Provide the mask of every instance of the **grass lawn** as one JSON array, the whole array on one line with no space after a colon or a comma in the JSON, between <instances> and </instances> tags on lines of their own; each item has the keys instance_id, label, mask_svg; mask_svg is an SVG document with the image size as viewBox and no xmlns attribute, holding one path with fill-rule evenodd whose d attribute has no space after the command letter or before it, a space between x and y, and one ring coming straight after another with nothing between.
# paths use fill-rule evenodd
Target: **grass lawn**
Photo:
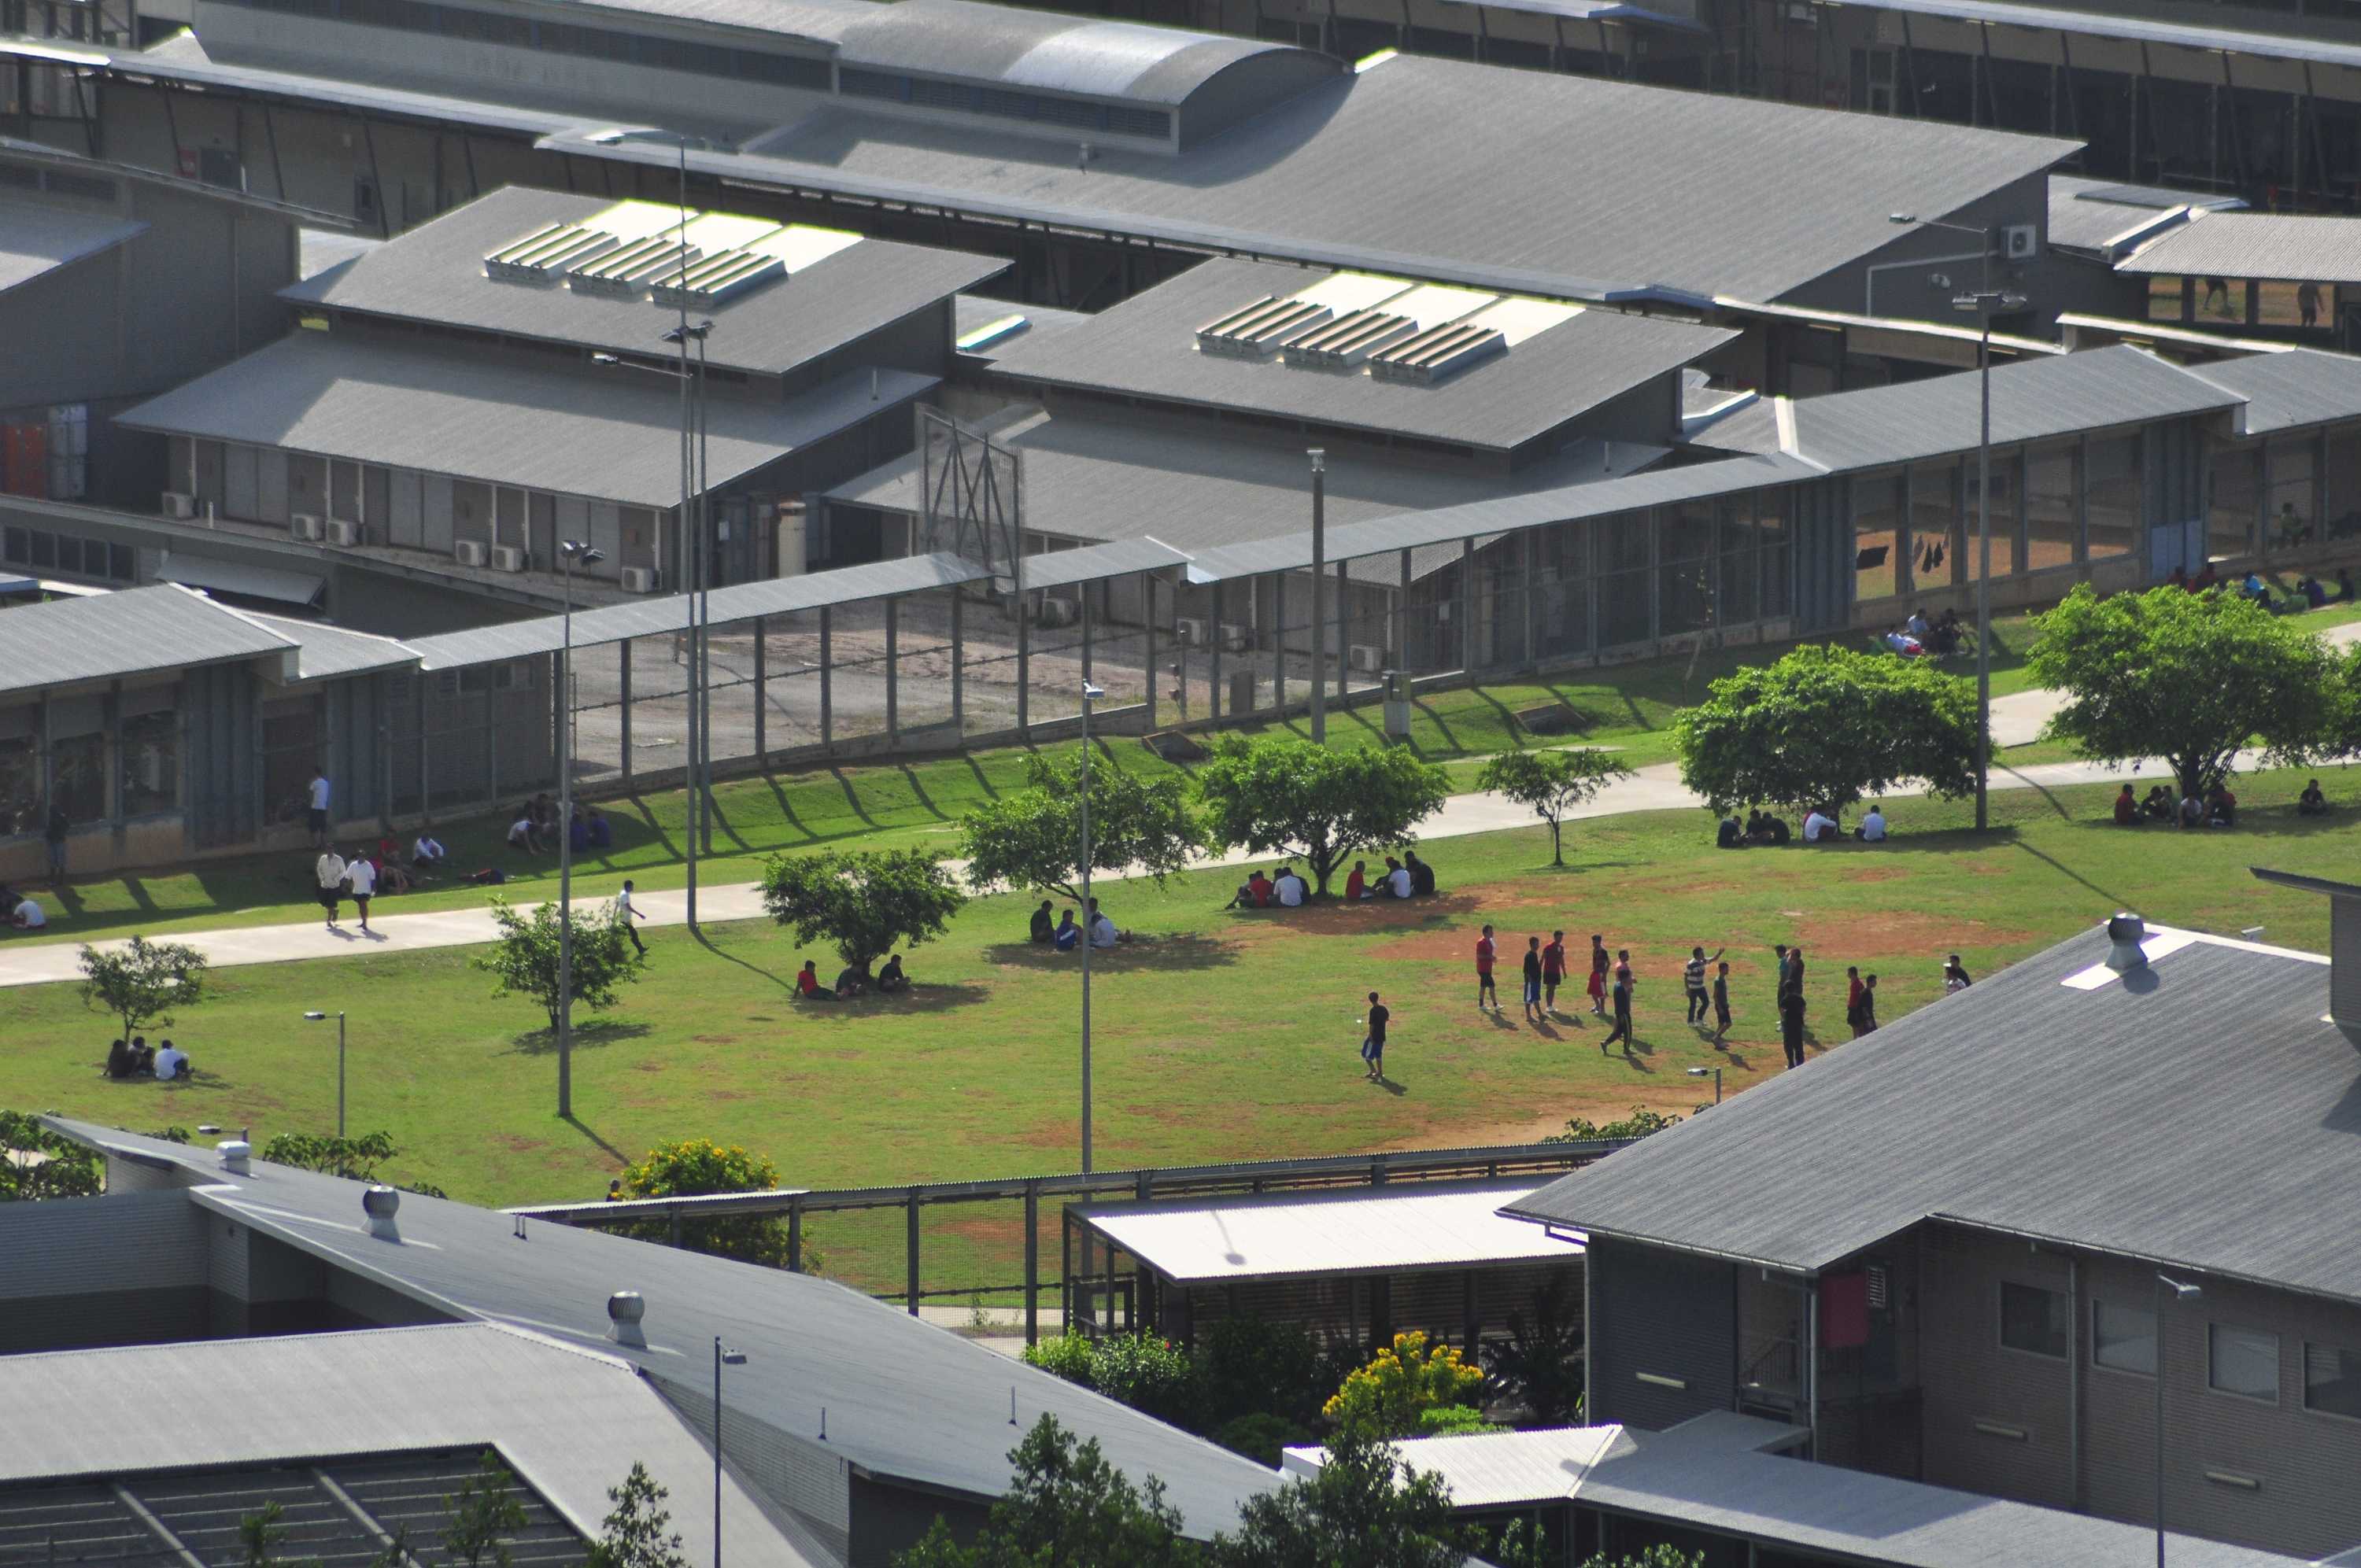
<instances>
[{"instance_id":1,"label":"grass lawn","mask_svg":"<svg viewBox=\"0 0 2361 1568\"><path fill-rule=\"evenodd\" d=\"M1885 847L1716 852L1702 812L1645 814L1584 824L1569 833L1570 865L1554 871L1541 828L1437 842L1444 897L1415 906L1323 907L1294 915L1216 913L1228 884L1218 873L1114 890L1109 908L1150 938L1108 956L1093 973L1099 1164L1104 1168L1532 1138L1578 1113L1603 1120L1638 1104L1686 1113L1712 1091L1682 1069L1720 1063L1732 1094L1779 1069L1769 944L1800 941L1809 952L1817 1049L1840 1048L1844 965L1879 971L1886 1023L1936 998L1941 955L1956 948L1978 976L2127 906L2156 919L2226 931L2263 924L2273 942L2323 948L2328 912L2322 900L2255 883L2248 864L2361 876L2361 848L2348 818L2297 819L2290 807L2301 773L2244 781L2245 827L2228 833L2128 832L2099 824L2110 787L1995 795L1996 833L1980 841L1959 830L1968 808L1912 800L1896 812L1905 834ZM709 949L675 927L653 935L649 972L610 1018L586 1025L576 1055L576 1122L554 1118L554 1049L530 1002L494 999L466 949L217 970L209 1001L169 1029L200 1065L192 1083L110 1083L96 1074L110 1031L68 985L0 991L0 1102L136 1128L208 1122L269 1134L334 1128L334 1034L299 1019L311 1007L351 1014L353 1130L390 1129L405 1151L391 1171L489 1204L595 1197L623 1161L662 1138L706 1135L770 1154L790 1184L836 1186L1069 1170L1075 1166L1075 965L1021 941L1028 899L1010 895L972 904L942 942L917 949L908 1000L805 1009L786 991L799 955L766 924L709 927ZM1603 1025L1577 1012L1543 1028L1520 1022L1513 985L1524 935L1557 928L1631 948L1641 978L1639 1050L1602 1056ZM1015 1277L1016 1218L977 1211L928 1219L928 1285ZM884 1290L899 1282L901 1218L891 1212L813 1222L831 1273ZM1725 1054L1682 1025L1677 963L1692 942L1730 947L1738 1023ZM1360 1081L1358 1018L1372 987L1395 1009L1388 1087ZM1471 943L1485 920L1500 927L1505 1018L1474 1010Z\"/></svg>"}]
</instances>

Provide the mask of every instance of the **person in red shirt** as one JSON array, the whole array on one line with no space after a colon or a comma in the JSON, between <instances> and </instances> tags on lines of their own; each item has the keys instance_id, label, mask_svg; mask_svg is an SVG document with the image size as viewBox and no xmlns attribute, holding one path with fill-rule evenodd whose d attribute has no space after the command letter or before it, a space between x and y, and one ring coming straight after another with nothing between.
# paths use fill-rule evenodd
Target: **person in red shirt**
<instances>
[{"instance_id":1,"label":"person in red shirt","mask_svg":"<svg viewBox=\"0 0 2361 1568\"><path fill-rule=\"evenodd\" d=\"M1275 884L1257 867L1250 875L1247 885L1252 890L1256 907L1269 907Z\"/></svg>"},{"instance_id":2,"label":"person in red shirt","mask_svg":"<svg viewBox=\"0 0 2361 1568\"><path fill-rule=\"evenodd\" d=\"M1488 995L1494 1013L1499 1011L1494 978L1494 964L1496 954L1493 926L1487 924L1482 928L1481 935L1476 948L1476 962L1478 983L1478 1009L1483 1010Z\"/></svg>"},{"instance_id":3,"label":"person in red shirt","mask_svg":"<svg viewBox=\"0 0 2361 1568\"><path fill-rule=\"evenodd\" d=\"M1551 941L1543 947L1542 954L1544 1014L1554 1015L1554 992L1565 978L1566 959L1562 930L1553 931Z\"/></svg>"},{"instance_id":4,"label":"person in red shirt","mask_svg":"<svg viewBox=\"0 0 2361 1568\"><path fill-rule=\"evenodd\" d=\"M1848 983L1847 1021L1851 1029L1853 1038L1859 1038L1870 1030L1866 1023L1864 1000L1868 993L1858 967L1849 966L1847 970Z\"/></svg>"},{"instance_id":5,"label":"person in red shirt","mask_svg":"<svg viewBox=\"0 0 2361 1568\"><path fill-rule=\"evenodd\" d=\"M1345 896L1348 902L1359 902L1367 897L1365 865L1363 861L1356 861L1347 880Z\"/></svg>"},{"instance_id":6,"label":"person in red shirt","mask_svg":"<svg viewBox=\"0 0 2361 1568\"><path fill-rule=\"evenodd\" d=\"M1606 980L1609 966L1609 955L1600 935L1595 933L1591 938L1592 946L1590 970L1587 992L1595 1015L1605 1016Z\"/></svg>"},{"instance_id":7,"label":"person in red shirt","mask_svg":"<svg viewBox=\"0 0 2361 1568\"><path fill-rule=\"evenodd\" d=\"M2142 825L2138 801L2135 795L2132 784L2126 781L2114 803L2113 818L2116 826L2137 827Z\"/></svg>"}]
</instances>

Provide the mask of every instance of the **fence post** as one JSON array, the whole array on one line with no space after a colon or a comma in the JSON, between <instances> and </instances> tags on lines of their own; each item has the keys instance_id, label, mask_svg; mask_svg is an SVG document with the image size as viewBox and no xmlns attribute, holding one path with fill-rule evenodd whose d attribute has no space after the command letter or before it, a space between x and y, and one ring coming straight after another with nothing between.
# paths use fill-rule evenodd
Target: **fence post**
<instances>
[{"instance_id":1,"label":"fence post","mask_svg":"<svg viewBox=\"0 0 2361 1568\"><path fill-rule=\"evenodd\" d=\"M488 686L485 695L485 727L487 755L488 784L487 805L496 806L499 799L499 726L497 720L497 698L495 690Z\"/></svg>"},{"instance_id":2,"label":"fence post","mask_svg":"<svg viewBox=\"0 0 2361 1568\"><path fill-rule=\"evenodd\" d=\"M1523 663L1528 665L1538 665L1538 616L1539 530L1528 529L1523 532Z\"/></svg>"},{"instance_id":3,"label":"fence post","mask_svg":"<svg viewBox=\"0 0 2361 1568\"><path fill-rule=\"evenodd\" d=\"M1395 620L1393 659L1395 666L1406 674L1411 673L1407 644L1409 598L1413 581L1411 551L1405 549L1400 552L1400 588L1396 598L1394 614Z\"/></svg>"},{"instance_id":4,"label":"fence post","mask_svg":"<svg viewBox=\"0 0 2361 1568\"><path fill-rule=\"evenodd\" d=\"M1028 1179L1024 1187L1026 1293L1025 1298L1025 1330L1027 1345L1037 1344L1039 1339L1038 1272L1038 1219L1039 1185L1038 1179Z\"/></svg>"},{"instance_id":5,"label":"fence post","mask_svg":"<svg viewBox=\"0 0 2361 1568\"><path fill-rule=\"evenodd\" d=\"M889 747L898 747L898 598L888 598L885 601L885 674L886 727Z\"/></svg>"},{"instance_id":6,"label":"fence post","mask_svg":"<svg viewBox=\"0 0 2361 1568\"><path fill-rule=\"evenodd\" d=\"M957 587L950 589L951 693L951 718L955 735L964 740L963 682L963 594Z\"/></svg>"},{"instance_id":7,"label":"fence post","mask_svg":"<svg viewBox=\"0 0 2361 1568\"><path fill-rule=\"evenodd\" d=\"M789 1272L802 1273L803 1215L800 1202L791 1202L788 1216L787 1265Z\"/></svg>"},{"instance_id":8,"label":"fence post","mask_svg":"<svg viewBox=\"0 0 2361 1568\"><path fill-rule=\"evenodd\" d=\"M914 1318L919 1315L920 1266L919 1233L920 1188L910 1188L906 1212L906 1280L908 1314Z\"/></svg>"},{"instance_id":9,"label":"fence post","mask_svg":"<svg viewBox=\"0 0 2361 1568\"><path fill-rule=\"evenodd\" d=\"M1224 606L1224 584L1218 581L1212 585L1210 633L1211 666L1211 689L1208 708L1209 718L1217 727L1222 717L1224 697L1222 683L1224 641L1222 620Z\"/></svg>"},{"instance_id":10,"label":"fence post","mask_svg":"<svg viewBox=\"0 0 2361 1568\"><path fill-rule=\"evenodd\" d=\"M766 645L764 618L755 617L753 622L753 707L754 750L759 772L767 772L769 765L766 740L766 716L765 711Z\"/></svg>"},{"instance_id":11,"label":"fence post","mask_svg":"<svg viewBox=\"0 0 2361 1568\"><path fill-rule=\"evenodd\" d=\"M1349 638L1351 630L1348 608L1350 585L1346 563L1339 560L1334 568L1336 576L1335 590L1337 608L1335 624L1335 634L1337 642L1335 694L1340 700L1349 696Z\"/></svg>"},{"instance_id":12,"label":"fence post","mask_svg":"<svg viewBox=\"0 0 2361 1568\"><path fill-rule=\"evenodd\" d=\"M824 753L832 750L832 688L831 685L832 655L831 648L832 620L830 607L823 605L819 609L819 701L820 732Z\"/></svg>"},{"instance_id":13,"label":"fence post","mask_svg":"<svg viewBox=\"0 0 2361 1568\"><path fill-rule=\"evenodd\" d=\"M618 641L620 763L622 781L627 789L632 784L634 772L634 762L631 731L632 698L631 695L632 641L627 638Z\"/></svg>"},{"instance_id":14,"label":"fence post","mask_svg":"<svg viewBox=\"0 0 2361 1568\"><path fill-rule=\"evenodd\" d=\"M1146 718L1147 729L1152 732L1157 727L1159 678L1157 669L1155 597L1156 579L1152 573L1144 571L1139 576L1141 604L1141 620L1144 630L1143 668L1145 676Z\"/></svg>"},{"instance_id":15,"label":"fence post","mask_svg":"<svg viewBox=\"0 0 2361 1568\"><path fill-rule=\"evenodd\" d=\"M431 820L431 751L427 726L429 682L435 678L422 671L416 676L414 706L418 743L420 812L423 822Z\"/></svg>"},{"instance_id":16,"label":"fence post","mask_svg":"<svg viewBox=\"0 0 2361 1568\"><path fill-rule=\"evenodd\" d=\"M1091 584L1086 582L1079 586L1077 599L1079 609L1082 680L1086 685L1091 683L1093 673L1093 620L1092 606Z\"/></svg>"},{"instance_id":17,"label":"fence post","mask_svg":"<svg viewBox=\"0 0 2361 1568\"><path fill-rule=\"evenodd\" d=\"M1477 667L1475 640L1475 584L1476 564L1474 540L1472 536L1463 542L1459 591L1461 609L1460 646L1462 672L1472 680Z\"/></svg>"},{"instance_id":18,"label":"fence post","mask_svg":"<svg viewBox=\"0 0 2361 1568\"><path fill-rule=\"evenodd\" d=\"M1030 617L1026 594L1019 592L1012 596L1012 608L1016 622L1016 724L1020 738L1029 740L1029 694Z\"/></svg>"},{"instance_id":19,"label":"fence post","mask_svg":"<svg viewBox=\"0 0 2361 1568\"><path fill-rule=\"evenodd\" d=\"M1276 714L1283 716L1286 706L1284 663L1285 658L1286 601L1286 574L1282 571L1271 574L1273 587L1273 709Z\"/></svg>"}]
</instances>

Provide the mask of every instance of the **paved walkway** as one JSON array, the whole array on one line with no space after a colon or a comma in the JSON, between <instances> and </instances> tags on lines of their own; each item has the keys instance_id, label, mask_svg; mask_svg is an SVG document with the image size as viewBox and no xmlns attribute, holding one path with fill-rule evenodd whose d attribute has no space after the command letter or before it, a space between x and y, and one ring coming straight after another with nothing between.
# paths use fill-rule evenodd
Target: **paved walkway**
<instances>
[{"instance_id":1,"label":"paved walkway","mask_svg":"<svg viewBox=\"0 0 2361 1568\"><path fill-rule=\"evenodd\" d=\"M331 931L321 922L225 929L173 936L203 952L214 968L487 944L498 934L489 907L402 915L379 915L366 937L350 919ZM1572 815L1578 819L1703 806L1702 799L1681 785L1675 763L1648 766L1611 784ZM1535 826L1530 811L1496 793L1455 795L1419 829L1421 841ZM54 942L0 949L0 988L79 980L79 944ZM2124 774L2101 763L2070 762L1994 770L1991 787L1997 790L2111 782ZM764 915L756 883L733 883L699 888L699 919L716 923L760 918ZM677 890L635 892L634 904L644 916L643 929L686 924L686 892ZM1193 870L1271 861L1272 856L1224 855L1200 858ZM2239 766L2253 766L2256 757L2242 754ZM1896 796L1916 795L1920 791L1905 787Z\"/></svg>"}]
</instances>

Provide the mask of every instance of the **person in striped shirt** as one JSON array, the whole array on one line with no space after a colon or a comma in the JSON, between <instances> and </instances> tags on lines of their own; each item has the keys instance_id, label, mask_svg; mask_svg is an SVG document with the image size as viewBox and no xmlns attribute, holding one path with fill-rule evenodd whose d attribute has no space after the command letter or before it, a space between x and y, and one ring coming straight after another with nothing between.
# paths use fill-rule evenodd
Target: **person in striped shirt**
<instances>
[{"instance_id":1,"label":"person in striped shirt","mask_svg":"<svg viewBox=\"0 0 2361 1568\"><path fill-rule=\"evenodd\" d=\"M1693 1025L1702 1023L1707 1017L1710 1003L1707 976L1709 966L1719 960L1724 949L1718 949L1709 959L1701 946L1693 947L1691 957L1684 966L1684 981L1686 1003L1686 1022Z\"/></svg>"}]
</instances>

